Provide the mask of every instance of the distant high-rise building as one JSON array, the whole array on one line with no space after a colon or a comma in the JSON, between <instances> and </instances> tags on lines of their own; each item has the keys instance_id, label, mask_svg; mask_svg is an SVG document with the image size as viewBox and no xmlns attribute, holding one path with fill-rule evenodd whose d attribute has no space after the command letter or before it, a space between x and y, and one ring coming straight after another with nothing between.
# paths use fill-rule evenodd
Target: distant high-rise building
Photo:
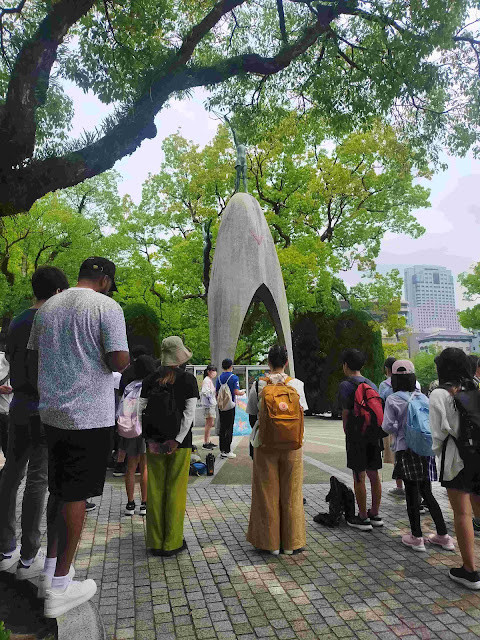
<instances>
[{"instance_id":1,"label":"distant high-rise building","mask_svg":"<svg viewBox=\"0 0 480 640\"><path fill-rule=\"evenodd\" d=\"M409 304L409 323L415 332L426 332L436 328L445 329L451 331L460 331L461 327L458 318L455 301L455 285L454 278L450 270L440 266L418 265L405 269L404 275L405 297Z\"/></svg>"}]
</instances>

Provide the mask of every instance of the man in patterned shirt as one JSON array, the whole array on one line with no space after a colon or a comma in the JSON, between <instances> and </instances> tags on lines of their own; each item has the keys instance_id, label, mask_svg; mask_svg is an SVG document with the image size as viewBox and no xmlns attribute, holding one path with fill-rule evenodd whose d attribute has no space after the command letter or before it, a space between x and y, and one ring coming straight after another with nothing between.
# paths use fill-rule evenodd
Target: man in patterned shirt
<instances>
[{"instance_id":1,"label":"man in patterned shirt","mask_svg":"<svg viewBox=\"0 0 480 640\"><path fill-rule=\"evenodd\" d=\"M85 514L85 500L91 496L101 495L105 479L107 462L111 449L113 427L115 423L115 405L113 371L122 371L129 363L129 356L124 316L121 307L106 294L115 290L115 265L105 258L95 257L85 260L80 269L78 285L48 300L36 314L27 348L38 353L38 371L39 413L46 432L49 456L49 503L47 511L48 534L47 557L40 584L40 592L45 592L45 617L54 618L90 599L97 591L94 580L72 581L74 571L71 565L81 533Z\"/></svg>"}]
</instances>

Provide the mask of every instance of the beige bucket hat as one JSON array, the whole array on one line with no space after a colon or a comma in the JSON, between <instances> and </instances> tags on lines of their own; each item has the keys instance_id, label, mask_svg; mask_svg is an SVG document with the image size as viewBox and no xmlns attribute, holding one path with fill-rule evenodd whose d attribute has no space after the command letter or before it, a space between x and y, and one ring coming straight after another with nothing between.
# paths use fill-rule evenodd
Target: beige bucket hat
<instances>
[{"instance_id":1,"label":"beige bucket hat","mask_svg":"<svg viewBox=\"0 0 480 640\"><path fill-rule=\"evenodd\" d=\"M181 338L177 336L171 336L164 339L161 346L161 362L163 366L180 366L189 360L193 355L191 351L185 347Z\"/></svg>"}]
</instances>

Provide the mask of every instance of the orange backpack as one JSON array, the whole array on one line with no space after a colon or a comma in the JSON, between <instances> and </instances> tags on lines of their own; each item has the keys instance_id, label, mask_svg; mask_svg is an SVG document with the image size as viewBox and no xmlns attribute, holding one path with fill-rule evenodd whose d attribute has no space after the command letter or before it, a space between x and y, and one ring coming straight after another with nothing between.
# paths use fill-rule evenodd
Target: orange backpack
<instances>
[{"instance_id":1,"label":"orange backpack","mask_svg":"<svg viewBox=\"0 0 480 640\"><path fill-rule=\"evenodd\" d=\"M302 447L304 434L304 416L303 409L300 403L300 397L297 390L287 384L293 379L288 377L284 382L274 385L268 377L262 379L267 381L260 394L261 399L259 417L259 434L261 443L260 447L265 450L295 450Z\"/></svg>"}]
</instances>

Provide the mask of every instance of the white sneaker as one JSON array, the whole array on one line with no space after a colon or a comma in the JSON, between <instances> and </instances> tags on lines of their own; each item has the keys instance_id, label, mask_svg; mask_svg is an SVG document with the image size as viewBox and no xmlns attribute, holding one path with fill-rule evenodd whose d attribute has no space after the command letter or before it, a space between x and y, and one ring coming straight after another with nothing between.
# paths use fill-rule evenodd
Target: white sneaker
<instances>
[{"instance_id":1,"label":"white sneaker","mask_svg":"<svg viewBox=\"0 0 480 640\"><path fill-rule=\"evenodd\" d=\"M226 453L222 452L221 455L222 458L231 459L233 459L237 457L233 452L230 452Z\"/></svg>"},{"instance_id":2,"label":"white sneaker","mask_svg":"<svg viewBox=\"0 0 480 640\"><path fill-rule=\"evenodd\" d=\"M4 557L4 559L0 560L0 572L15 573L17 569L17 565L20 559L20 547L18 547L13 551L9 557Z\"/></svg>"},{"instance_id":3,"label":"white sneaker","mask_svg":"<svg viewBox=\"0 0 480 640\"><path fill-rule=\"evenodd\" d=\"M52 576L42 572L39 577L38 586L37 597L40 599L45 599L46 595L46 590L51 588L52 580ZM72 580L75 575L75 570L73 565L71 565L68 575Z\"/></svg>"},{"instance_id":4,"label":"white sneaker","mask_svg":"<svg viewBox=\"0 0 480 640\"><path fill-rule=\"evenodd\" d=\"M23 565L21 561L18 563L16 573L16 579L20 581L25 580L33 579L38 577L42 572L44 568L46 553L40 548L36 555L32 564L28 567Z\"/></svg>"},{"instance_id":5,"label":"white sneaker","mask_svg":"<svg viewBox=\"0 0 480 640\"><path fill-rule=\"evenodd\" d=\"M91 579L81 581L71 581L67 588L63 592L52 588L47 589L46 594L44 608L44 616L47 618L56 618L74 608L84 603L90 599L95 595L97 588L95 581Z\"/></svg>"}]
</instances>

